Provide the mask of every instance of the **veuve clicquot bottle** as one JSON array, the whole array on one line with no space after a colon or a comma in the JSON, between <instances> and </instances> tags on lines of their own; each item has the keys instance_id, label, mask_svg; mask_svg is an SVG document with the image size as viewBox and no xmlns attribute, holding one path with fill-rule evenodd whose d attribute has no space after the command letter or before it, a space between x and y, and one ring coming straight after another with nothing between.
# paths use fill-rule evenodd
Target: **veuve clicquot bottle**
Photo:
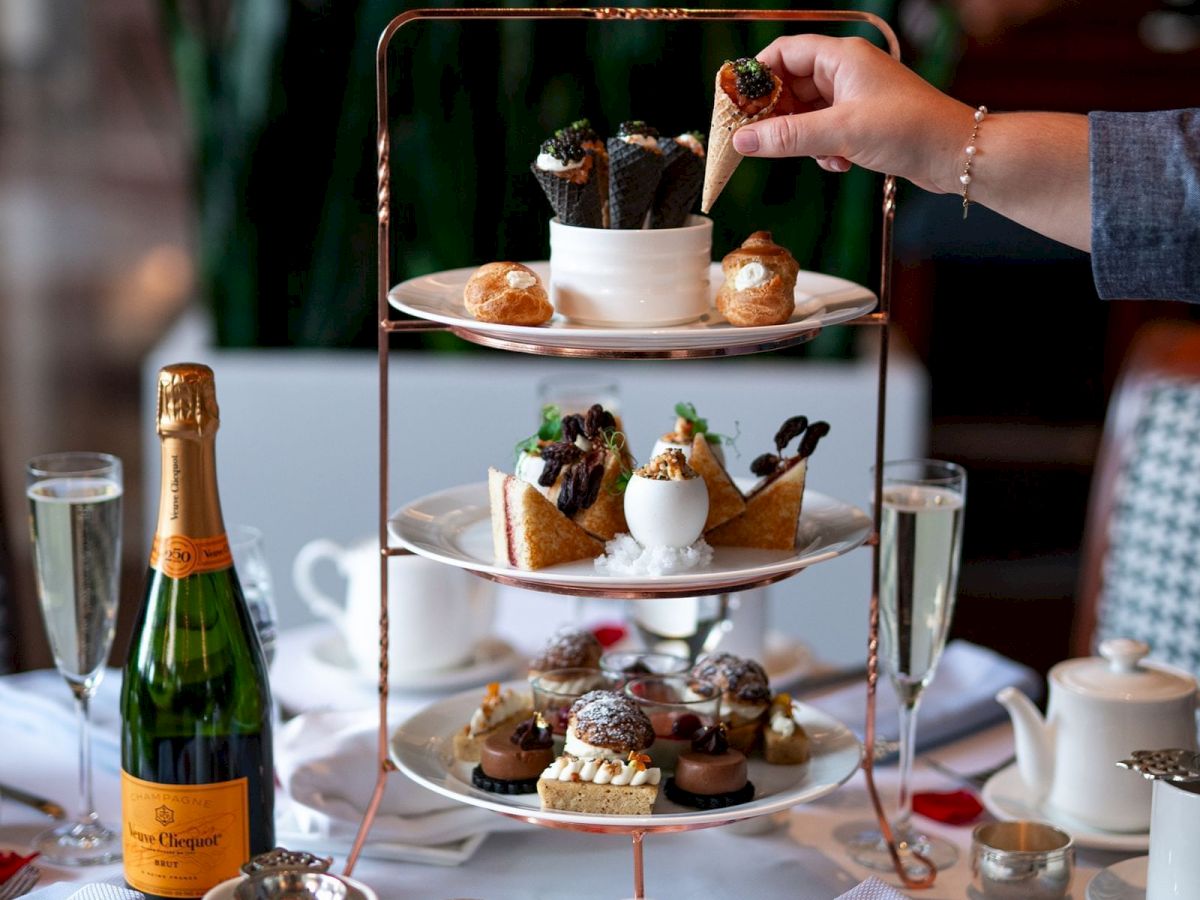
<instances>
[{"instance_id":1,"label":"veuve clicquot bottle","mask_svg":"<svg viewBox=\"0 0 1200 900\"><path fill-rule=\"evenodd\" d=\"M243 862L274 847L271 705L265 660L233 566L218 497L215 463L215 436L219 423L212 370L200 364L177 364L160 370L158 382L157 425L162 451L161 497L145 595L134 632L122 690L122 822L125 877L130 886L154 898L198 898L214 885L237 874Z\"/></svg>"}]
</instances>

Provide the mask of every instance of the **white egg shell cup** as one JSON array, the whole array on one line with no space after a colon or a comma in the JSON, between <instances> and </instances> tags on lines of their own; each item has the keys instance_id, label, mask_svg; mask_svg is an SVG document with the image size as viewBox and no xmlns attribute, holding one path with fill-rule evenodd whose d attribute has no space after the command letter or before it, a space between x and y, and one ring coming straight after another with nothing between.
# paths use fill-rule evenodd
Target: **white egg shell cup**
<instances>
[{"instance_id":1,"label":"white egg shell cup","mask_svg":"<svg viewBox=\"0 0 1200 900\"><path fill-rule=\"evenodd\" d=\"M635 474L630 479L625 491L624 510L630 534L643 548L660 547L684 548L690 546L701 536L708 513L708 490L701 477L678 480L662 480L645 478Z\"/></svg>"},{"instance_id":2,"label":"white egg shell cup","mask_svg":"<svg viewBox=\"0 0 1200 900\"><path fill-rule=\"evenodd\" d=\"M712 220L693 215L685 227L662 229L607 229L560 225L555 218L550 221L550 297L557 311L574 323L596 326L638 327L679 325L695 321L708 312L711 300L709 277L712 249Z\"/></svg>"}]
</instances>

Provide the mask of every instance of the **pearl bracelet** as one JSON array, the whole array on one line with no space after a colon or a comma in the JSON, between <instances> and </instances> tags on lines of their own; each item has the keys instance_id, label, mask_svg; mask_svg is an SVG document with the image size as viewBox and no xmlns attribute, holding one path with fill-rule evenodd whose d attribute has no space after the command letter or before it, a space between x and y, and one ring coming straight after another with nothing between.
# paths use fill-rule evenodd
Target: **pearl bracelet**
<instances>
[{"instance_id":1,"label":"pearl bracelet","mask_svg":"<svg viewBox=\"0 0 1200 900\"><path fill-rule=\"evenodd\" d=\"M980 105L974 113L974 125L965 151L966 157L959 180L962 186L962 197L963 219L967 218L970 204L969 191L969 186L972 180L971 167L977 153L976 141L979 129L981 124L988 113L986 106Z\"/></svg>"}]
</instances>

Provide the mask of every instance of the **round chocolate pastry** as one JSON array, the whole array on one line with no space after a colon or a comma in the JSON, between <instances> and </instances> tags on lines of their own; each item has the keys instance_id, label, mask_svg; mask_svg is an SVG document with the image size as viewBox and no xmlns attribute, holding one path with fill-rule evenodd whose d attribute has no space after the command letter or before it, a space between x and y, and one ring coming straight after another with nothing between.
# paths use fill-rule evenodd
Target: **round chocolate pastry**
<instances>
[{"instance_id":1,"label":"round chocolate pastry","mask_svg":"<svg viewBox=\"0 0 1200 900\"><path fill-rule=\"evenodd\" d=\"M681 753L676 764L674 776L666 782L665 791L667 797L678 804L707 810L717 809L746 802L754 797L754 786L747 778L747 760L743 753L729 747L723 725L702 727L693 737L691 750Z\"/></svg>"},{"instance_id":2,"label":"round chocolate pastry","mask_svg":"<svg viewBox=\"0 0 1200 900\"><path fill-rule=\"evenodd\" d=\"M493 793L522 794L535 792L538 778L542 772L554 759L551 730L540 714L521 722L511 735L496 733L489 735L480 750L480 762L472 772L472 782L475 786Z\"/></svg>"},{"instance_id":3,"label":"round chocolate pastry","mask_svg":"<svg viewBox=\"0 0 1200 900\"><path fill-rule=\"evenodd\" d=\"M690 674L692 678L712 683L721 689L724 701L731 704L760 705L764 708L769 704L771 696L767 674L761 665L754 660L744 659L726 651L702 656L693 667Z\"/></svg>"},{"instance_id":4,"label":"round chocolate pastry","mask_svg":"<svg viewBox=\"0 0 1200 900\"><path fill-rule=\"evenodd\" d=\"M540 673L556 669L569 668L599 668L599 661L604 649L599 641L591 631L570 627L566 627L559 630L553 635L540 654L529 663L530 678Z\"/></svg>"},{"instance_id":5,"label":"round chocolate pastry","mask_svg":"<svg viewBox=\"0 0 1200 900\"><path fill-rule=\"evenodd\" d=\"M596 690L582 695L571 707L568 720L568 734L593 747L611 751L613 755L624 756L633 751L640 751L654 744L655 735L652 722L640 706L630 698L612 691Z\"/></svg>"}]
</instances>

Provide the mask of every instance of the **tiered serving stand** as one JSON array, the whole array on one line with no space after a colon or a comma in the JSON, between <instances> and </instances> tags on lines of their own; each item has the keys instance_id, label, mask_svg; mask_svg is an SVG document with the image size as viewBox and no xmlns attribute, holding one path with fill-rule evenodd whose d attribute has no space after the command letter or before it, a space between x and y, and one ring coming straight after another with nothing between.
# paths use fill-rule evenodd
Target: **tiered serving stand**
<instances>
[{"instance_id":1,"label":"tiered serving stand","mask_svg":"<svg viewBox=\"0 0 1200 900\"><path fill-rule=\"evenodd\" d=\"M693 359L761 353L807 342L834 320L817 315L766 334L713 323L701 339L694 329L679 328L677 344L668 328L649 339L633 333L627 341L616 328L599 343L584 331L574 338L569 328L490 328L465 317L440 316L403 303L404 285L392 290L389 261L391 200L387 54L397 30L420 20L689 20L711 22L757 21L868 24L881 32L893 57L900 58L894 31L879 17L859 11L746 10L600 7L529 9L414 9L398 16L382 31L377 50L379 479L378 534L380 558L380 623L378 780L344 870L351 875L382 798L387 778L399 768L388 723L388 558L414 551L469 569L485 579L532 590L640 601L748 590L778 581L813 563L866 542L872 547L873 562L867 649L867 705L862 765L877 818L890 846L897 873L908 888L932 885L935 871L918 880L905 873L874 783L872 747L875 741L875 695L878 676L880 478L885 420L893 221L895 209L895 178L885 176L882 200L881 280L877 306L870 304L847 324L878 327L878 380L875 447L874 514L859 538L843 541L834 552L806 554L801 547L792 562L764 572L760 566L732 567L715 580L679 584L644 582L605 584L602 579L555 579L552 570L535 573L471 563L412 541L397 547L389 533L389 353L392 334L447 330L465 341L514 352L561 357L601 359ZM645 834L712 827L752 815L765 815L781 807L780 802L755 803L750 811L723 810L718 813L673 814L634 818L558 814L489 800L467 790L443 789L459 800L539 825L585 832L630 834L632 842L635 898L644 897L642 844ZM820 795L796 790L786 806ZM436 777L407 768L418 780L431 786ZM391 307L397 303L416 317L397 317ZM826 787L833 790L848 773Z\"/></svg>"}]
</instances>

